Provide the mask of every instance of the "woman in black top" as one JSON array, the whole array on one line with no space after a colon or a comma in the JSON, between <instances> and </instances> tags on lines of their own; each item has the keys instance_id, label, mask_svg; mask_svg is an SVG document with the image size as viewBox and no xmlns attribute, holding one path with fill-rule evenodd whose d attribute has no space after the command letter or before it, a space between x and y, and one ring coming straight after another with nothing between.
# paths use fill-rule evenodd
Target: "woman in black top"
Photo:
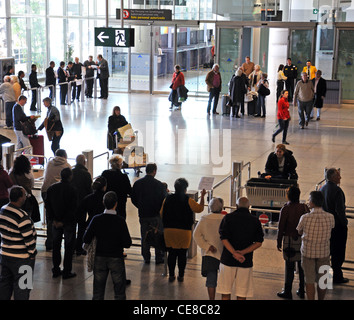
<instances>
[{"instance_id":1,"label":"woman in black top","mask_svg":"<svg viewBox=\"0 0 354 320\"><path fill-rule=\"evenodd\" d=\"M121 172L121 168L123 163L123 157L120 155L113 155L109 161L111 166L111 170L106 170L102 172L102 176L106 178L107 182L107 192L111 191L115 192L118 198L117 213L126 220L126 204L128 195L130 195L132 190L131 186L130 181L127 175Z\"/></svg>"},{"instance_id":2,"label":"woman in black top","mask_svg":"<svg viewBox=\"0 0 354 320\"><path fill-rule=\"evenodd\" d=\"M117 147L116 146L114 135L118 128L120 128L128 124L127 120L126 119L122 114L121 116L121 111L119 106L115 106L113 109L112 115L108 118L108 150L112 150Z\"/></svg>"}]
</instances>

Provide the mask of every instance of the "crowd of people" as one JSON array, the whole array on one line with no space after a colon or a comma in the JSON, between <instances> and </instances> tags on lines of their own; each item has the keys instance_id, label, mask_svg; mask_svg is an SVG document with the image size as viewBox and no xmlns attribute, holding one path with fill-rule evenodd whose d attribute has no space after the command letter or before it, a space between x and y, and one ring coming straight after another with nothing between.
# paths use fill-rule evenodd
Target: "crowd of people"
<instances>
[{"instance_id":1,"label":"crowd of people","mask_svg":"<svg viewBox=\"0 0 354 320\"><path fill-rule=\"evenodd\" d=\"M151 246L146 234L152 231L164 238L158 245L154 244L156 265L165 263L164 258L167 251L168 282L183 282L187 263L187 251L193 237L202 251L202 274L206 279L206 285L209 298L213 300L218 292L225 301L234 293L239 300L253 297L253 252L262 246L264 239L262 225L255 215L251 213L249 199L243 197L237 200L237 210L223 215L224 199L212 198L208 205L210 213L203 216L193 232L195 213L204 212L206 191L202 190L199 204L187 195L188 181L182 177L176 180L174 186L175 192L171 193L165 184L157 179L157 164L151 163L146 165L146 175L131 185L129 178L122 171L124 158L114 153L109 162L111 167L93 181L85 165L86 158L78 154L74 168L68 163L66 151L60 148L60 140L64 132L59 111L47 97L42 101L48 109L46 119L36 130L44 129L51 134L52 150L55 156L48 163L45 169L41 195L44 202L47 227L46 250L52 251L52 278L61 277L65 280L77 276L72 269L73 253L90 256L94 279L93 284L93 299L104 299L108 272L112 275L115 299L126 300L126 287L132 281L127 279L124 259L127 254L123 251L133 244L126 221L126 206L128 197L137 209L141 236L141 254L145 264L151 264ZM345 216L345 195L338 185L341 178L338 170L332 168L327 170L326 183L321 189L310 193L308 204L300 204L300 191L298 187L290 187L287 192L288 201L280 211L276 249L283 252L285 263L285 282L283 290L276 295L282 298L292 299L292 286L296 262L299 270L299 288L297 292L300 298L315 299L315 284L324 273L320 271L321 267L331 265L333 272L333 282L339 284L349 282L343 277L342 266L345 256L348 222ZM33 199L32 191L34 180L29 161L25 155L18 155L9 174L0 167L0 201L2 205L0 216L1 251L0 258L0 299L29 299L30 289L19 286L19 266L26 265L34 267L36 254L36 233L34 222L40 221L38 204ZM314 103L318 110L317 117L319 121L325 92L320 70L316 70L309 61L301 74L302 79L293 87L297 71L289 58L287 66L280 66L278 72L277 94L279 129L272 136L273 143L277 135L283 132L283 144L277 146L267 159L264 178L274 178L297 179L296 169L297 163L291 151L286 149L287 129L290 121L289 104L292 99L298 103L301 129L308 125ZM257 92L258 102L255 116L266 117L265 99L269 92L268 76L247 57L245 64L238 68L229 85L233 116L245 115L244 96L251 89ZM30 118L22 110L28 98L5 90L9 96L5 102L11 105L11 124L7 121L7 127L14 127L18 149L29 147L28 137L22 132L22 122ZM76 58L74 63L69 63L66 71L63 61L57 71L61 104L65 104L66 91L64 82L82 78L81 67L86 65L86 76L91 77L88 72L95 64L90 56L90 64L82 64ZM222 83L218 64L214 64L206 78L209 94L207 113L217 114L217 106ZM113 135L113 130L128 123L116 106L108 124L109 133ZM100 55L98 68L101 72L101 98L108 98L108 78L105 74L106 62ZM173 96L177 88L176 83L184 83L184 77L177 65L171 89ZM46 85L51 86L56 78L54 71L55 65L52 61L46 72ZM20 73L16 82L10 75L3 84L17 93L15 84L21 85ZM36 67L33 64L30 79L31 89L37 86ZM317 284L318 299L325 299L326 289ZM80 85L73 85L72 98L77 100L80 93ZM92 97L92 86L87 85L86 96ZM30 110L34 111L37 100L33 96ZM61 250L63 238L64 242L63 270ZM175 96L172 97L171 106L175 105ZM84 250L90 246L94 246L94 250ZM286 90L281 90L285 82ZM179 273L176 278L176 265Z\"/></svg>"}]
</instances>

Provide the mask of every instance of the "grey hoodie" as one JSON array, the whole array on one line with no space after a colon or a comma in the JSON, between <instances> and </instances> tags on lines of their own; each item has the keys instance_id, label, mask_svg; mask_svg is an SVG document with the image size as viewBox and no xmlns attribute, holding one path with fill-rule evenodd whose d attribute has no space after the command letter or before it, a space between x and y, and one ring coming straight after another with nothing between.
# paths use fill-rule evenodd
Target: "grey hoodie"
<instances>
[{"instance_id":1,"label":"grey hoodie","mask_svg":"<svg viewBox=\"0 0 354 320\"><path fill-rule=\"evenodd\" d=\"M44 177L44 179L41 191L42 193L47 192L47 189L53 184L61 181L61 176L60 176L62 169L67 168L67 167L71 168L71 165L68 163L66 158L57 156L51 160L49 161L45 170Z\"/></svg>"}]
</instances>

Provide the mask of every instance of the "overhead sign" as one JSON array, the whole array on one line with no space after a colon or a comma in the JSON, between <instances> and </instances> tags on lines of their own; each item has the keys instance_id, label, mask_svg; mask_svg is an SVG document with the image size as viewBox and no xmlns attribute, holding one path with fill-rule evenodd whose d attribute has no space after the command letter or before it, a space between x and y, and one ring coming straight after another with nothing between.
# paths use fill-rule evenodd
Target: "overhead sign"
<instances>
[{"instance_id":1,"label":"overhead sign","mask_svg":"<svg viewBox=\"0 0 354 320\"><path fill-rule=\"evenodd\" d=\"M95 46L112 47L134 47L134 29L128 28L95 28Z\"/></svg>"},{"instance_id":2,"label":"overhead sign","mask_svg":"<svg viewBox=\"0 0 354 320\"><path fill-rule=\"evenodd\" d=\"M143 9L123 9L123 19L128 20L134 20L147 21L154 20L167 21L171 21L172 19L172 10L165 10ZM120 20L121 16L120 15L120 9L116 9L116 19Z\"/></svg>"}]
</instances>

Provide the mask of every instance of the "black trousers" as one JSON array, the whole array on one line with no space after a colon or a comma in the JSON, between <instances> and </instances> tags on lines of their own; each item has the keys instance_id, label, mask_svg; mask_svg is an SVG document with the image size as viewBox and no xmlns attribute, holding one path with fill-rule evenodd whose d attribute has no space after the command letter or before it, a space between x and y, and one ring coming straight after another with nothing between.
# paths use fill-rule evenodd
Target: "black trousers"
<instances>
[{"instance_id":1,"label":"black trousers","mask_svg":"<svg viewBox=\"0 0 354 320\"><path fill-rule=\"evenodd\" d=\"M60 103L61 105L65 105L66 103L66 98L68 90L68 85L66 84L62 84L64 85L60 85Z\"/></svg>"},{"instance_id":2,"label":"black trousers","mask_svg":"<svg viewBox=\"0 0 354 320\"><path fill-rule=\"evenodd\" d=\"M37 109L36 110L37 98L37 90L32 90L32 100L30 108L31 111L36 111Z\"/></svg>"},{"instance_id":3,"label":"black trousers","mask_svg":"<svg viewBox=\"0 0 354 320\"><path fill-rule=\"evenodd\" d=\"M299 290L300 292L304 292L305 282L304 276L304 272L301 265L301 261L293 262L289 261L285 261L285 282L284 289L287 293L291 293L292 289L292 286L294 278L295 267L296 263L298 264L299 276Z\"/></svg>"},{"instance_id":4,"label":"black trousers","mask_svg":"<svg viewBox=\"0 0 354 320\"><path fill-rule=\"evenodd\" d=\"M90 98L92 98L93 94L93 90L94 80L92 79L88 80L86 80L86 86L85 95Z\"/></svg>"},{"instance_id":5,"label":"black trousers","mask_svg":"<svg viewBox=\"0 0 354 320\"><path fill-rule=\"evenodd\" d=\"M285 82L285 86L287 91L289 92L288 101L291 102L292 102L294 93L295 79L293 78L288 78Z\"/></svg>"},{"instance_id":6,"label":"black trousers","mask_svg":"<svg viewBox=\"0 0 354 320\"><path fill-rule=\"evenodd\" d=\"M101 98L108 98L108 78L104 79L100 78L101 95Z\"/></svg>"},{"instance_id":7,"label":"black trousers","mask_svg":"<svg viewBox=\"0 0 354 320\"><path fill-rule=\"evenodd\" d=\"M331 261L333 272L333 280L336 281L343 279L342 266L345 260L346 243L347 241L348 230L347 226L343 226L338 223L332 230L330 242Z\"/></svg>"},{"instance_id":8,"label":"black trousers","mask_svg":"<svg viewBox=\"0 0 354 320\"><path fill-rule=\"evenodd\" d=\"M63 133L62 131L61 135L58 136L54 135L53 138L51 146L51 148L55 156L55 154L56 150L60 149L60 140L63 134Z\"/></svg>"},{"instance_id":9,"label":"black trousers","mask_svg":"<svg viewBox=\"0 0 354 320\"><path fill-rule=\"evenodd\" d=\"M185 270L187 261L187 249L178 249L168 248L168 260L169 276L175 276L175 269L177 261L178 259L178 273L179 277L183 277L184 275Z\"/></svg>"}]
</instances>

